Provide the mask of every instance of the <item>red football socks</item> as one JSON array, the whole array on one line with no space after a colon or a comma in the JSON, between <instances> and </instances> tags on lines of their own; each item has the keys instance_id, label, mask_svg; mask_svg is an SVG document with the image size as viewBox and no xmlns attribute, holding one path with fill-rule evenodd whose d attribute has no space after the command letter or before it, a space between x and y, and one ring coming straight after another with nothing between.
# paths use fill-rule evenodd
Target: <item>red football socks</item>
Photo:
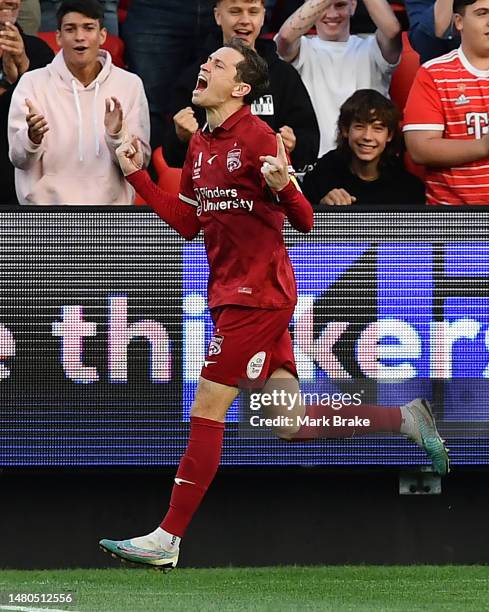
<instances>
[{"instance_id":1,"label":"red football socks","mask_svg":"<svg viewBox=\"0 0 489 612\"><path fill-rule=\"evenodd\" d=\"M298 432L294 434L293 439L333 438L342 438L351 437L355 434L359 435L378 432L399 432L401 425L401 411L399 407L392 407L371 405L351 406L342 406L338 411L328 406L310 405L306 407L306 416L309 417L308 423L303 424Z\"/></svg>"},{"instance_id":2,"label":"red football socks","mask_svg":"<svg viewBox=\"0 0 489 612\"><path fill-rule=\"evenodd\" d=\"M215 475L220 462L224 428L224 423L200 417L190 417L190 433L187 448L180 462L175 479L170 502L170 507L160 526L164 530L173 535L182 537L194 514L201 502Z\"/></svg>"}]
</instances>

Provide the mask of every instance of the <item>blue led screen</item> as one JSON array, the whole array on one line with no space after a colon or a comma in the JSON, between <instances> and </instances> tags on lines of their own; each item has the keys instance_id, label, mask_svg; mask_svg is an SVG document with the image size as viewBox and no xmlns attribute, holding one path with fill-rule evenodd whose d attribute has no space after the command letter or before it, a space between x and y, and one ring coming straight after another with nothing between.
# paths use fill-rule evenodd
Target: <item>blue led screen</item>
<instances>
[{"instance_id":1,"label":"blue led screen","mask_svg":"<svg viewBox=\"0 0 489 612\"><path fill-rule=\"evenodd\" d=\"M86 212L79 208L66 212L28 211L4 214L1 234L0 311L0 466L176 466L187 439L189 411L212 328L206 305L207 267L203 240L187 243L149 211ZM315 230L307 237L287 228L286 240L297 277L299 299L291 329L302 388L344 392L360 388L367 402L395 406L422 395L433 401L440 429L449 441L454 464L479 465L489 463L489 265L488 214L470 213L337 213L316 218ZM229 412L223 456L223 465L417 465L427 463L424 454L413 443L393 434L289 444L270 435L250 436L241 425L246 412L239 398Z\"/></svg>"}]
</instances>

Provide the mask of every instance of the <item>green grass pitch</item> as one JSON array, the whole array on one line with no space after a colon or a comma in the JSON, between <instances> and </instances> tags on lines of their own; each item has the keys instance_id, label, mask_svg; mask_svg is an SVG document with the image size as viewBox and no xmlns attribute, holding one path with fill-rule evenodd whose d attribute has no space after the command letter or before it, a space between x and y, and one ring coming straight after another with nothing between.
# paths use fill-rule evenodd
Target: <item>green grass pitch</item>
<instances>
[{"instance_id":1,"label":"green grass pitch","mask_svg":"<svg viewBox=\"0 0 489 612\"><path fill-rule=\"evenodd\" d=\"M481 612L489 609L489 566L404 566L290 567L266 568L178 569L168 574L153 570L135 569L28 571L1 570L0 574L1 610L6 609L5 596L6 591L38 593L74 592L76 602L69 606L50 604L46 608L84 612L112 612L249 611L304 612L308 611L355 612L406 611ZM27 610L41 606L33 604L15 604Z\"/></svg>"}]
</instances>

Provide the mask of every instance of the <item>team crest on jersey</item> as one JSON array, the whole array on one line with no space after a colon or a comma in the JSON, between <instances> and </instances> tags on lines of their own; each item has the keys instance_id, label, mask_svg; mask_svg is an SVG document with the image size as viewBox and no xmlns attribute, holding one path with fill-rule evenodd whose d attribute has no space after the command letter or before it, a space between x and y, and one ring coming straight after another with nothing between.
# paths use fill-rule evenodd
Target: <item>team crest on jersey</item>
<instances>
[{"instance_id":1,"label":"team crest on jersey","mask_svg":"<svg viewBox=\"0 0 489 612\"><path fill-rule=\"evenodd\" d=\"M228 152L227 157L227 167L229 172L233 172L237 170L242 166L241 159L241 149L233 149Z\"/></svg>"},{"instance_id":2,"label":"team crest on jersey","mask_svg":"<svg viewBox=\"0 0 489 612\"><path fill-rule=\"evenodd\" d=\"M247 377L251 380L257 379L260 375L264 366L266 358L266 352L260 351L253 356L249 361L247 367Z\"/></svg>"},{"instance_id":3,"label":"team crest on jersey","mask_svg":"<svg viewBox=\"0 0 489 612\"><path fill-rule=\"evenodd\" d=\"M208 354L209 356L213 356L217 355L221 353L221 348L224 338L222 335L214 335L211 340L209 345Z\"/></svg>"}]
</instances>

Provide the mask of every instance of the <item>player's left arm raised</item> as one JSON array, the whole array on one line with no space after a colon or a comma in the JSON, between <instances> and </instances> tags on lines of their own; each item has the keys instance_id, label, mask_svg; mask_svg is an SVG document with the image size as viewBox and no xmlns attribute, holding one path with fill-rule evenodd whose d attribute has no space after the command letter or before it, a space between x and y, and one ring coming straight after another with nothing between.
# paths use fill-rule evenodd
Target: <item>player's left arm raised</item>
<instances>
[{"instance_id":1,"label":"player's left arm raised","mask_svg":"<svg viewBox=\"0 0 489 612\"><path fill-rule=\"evenodd\" d=\"M292 226L299 231L306 233L312 229L313 225L313 214L311 206L298 187L297 183L290 178L289 171L289 161L283 140L280 134L276 134L277 148L276 156L268 155L260 156L260 161L262 162L261 171L267 185L276 195L279 204L283 206L288 219Z\"/></svg>"}]
</instances>

